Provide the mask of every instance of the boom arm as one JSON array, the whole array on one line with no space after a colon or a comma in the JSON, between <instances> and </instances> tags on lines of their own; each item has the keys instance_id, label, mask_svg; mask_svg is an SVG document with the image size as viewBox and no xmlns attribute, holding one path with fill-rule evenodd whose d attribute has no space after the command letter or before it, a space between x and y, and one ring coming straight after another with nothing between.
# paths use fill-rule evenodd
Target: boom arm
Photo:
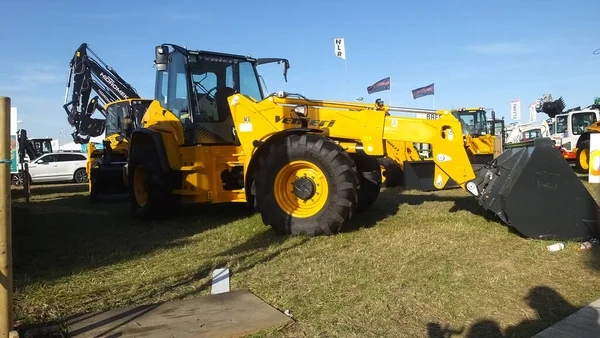
<instances>
[{"instance_id":1,"label":"boom arm","mask_svg":"<svg viewBox=\"0 0 600 338\"><path fill-rule=\"evenodd\" d=\"M72 135L75 143L88 143L90 137L100 136L104 131L106 120L91 117L96 110L100 111L102 115L106 117L104 107L107 103L125 99L140 98L135 89L128 83L111 67L106 65L84 42L76 51L69 65L70 69L67 84L64 108L68 116L68 123L76 129ZM71 85L72 89L71 100L68 102ZM90 100L92 91L98 94ZM98 59L96 60L88 55L88 51Z\"/></svg>"}]
</instances>

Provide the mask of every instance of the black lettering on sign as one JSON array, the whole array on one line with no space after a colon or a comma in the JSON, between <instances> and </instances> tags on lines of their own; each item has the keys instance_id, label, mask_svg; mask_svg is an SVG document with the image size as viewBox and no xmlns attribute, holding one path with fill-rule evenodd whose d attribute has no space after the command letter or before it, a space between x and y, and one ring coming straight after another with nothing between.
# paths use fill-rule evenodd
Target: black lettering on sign
<instances>
[{"instance_id":1,"label":"black lettering on sign","mask_svg":"<svg viewBox=\"0 0 600 338\"><path fill-rule=\"evenodd\" d=\"M336 120L319 120L311 119L291 118L287 118L279 116L275 116L275 122L278 123L280 122L284 124L297 125L302 125L303 120L307 121L307 125L311 127L322 127L326 126L327 128L331 128L335 124Z\"/></svg>"}]
</instances>

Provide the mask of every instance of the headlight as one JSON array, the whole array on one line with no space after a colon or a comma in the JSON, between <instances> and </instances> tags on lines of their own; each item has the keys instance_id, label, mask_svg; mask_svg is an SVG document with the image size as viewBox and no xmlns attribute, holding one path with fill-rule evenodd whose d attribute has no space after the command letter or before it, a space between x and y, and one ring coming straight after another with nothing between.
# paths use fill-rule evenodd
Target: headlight
<instances>
[{"instance_id":1,"label":"headlight","mask_svg":"<svg viewBox=\"0 0 600 338\"><path fill-rule=\"evenodd\" d=\"M308 112L308 108L307 105L297 105L293 110L293 112L297 115L301 117L306 117Z\"/></svg>"}]
</instances>

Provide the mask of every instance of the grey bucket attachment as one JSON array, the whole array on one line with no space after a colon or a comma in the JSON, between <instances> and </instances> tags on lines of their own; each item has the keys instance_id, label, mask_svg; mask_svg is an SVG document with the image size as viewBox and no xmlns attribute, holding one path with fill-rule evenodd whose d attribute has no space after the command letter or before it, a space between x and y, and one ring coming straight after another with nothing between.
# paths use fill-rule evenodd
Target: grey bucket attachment
<instances>
[{"instance_id":1,"label":"grey bucket attachment","mask_svg":"<svg viewBox=\"0 0 600 338\"><path fill-rule=\"evenodd\" d=\"M563 240L585 240L599 237L600 232L599 217L599 207L587 189L549 138L535 139L533 146L507 149L503 154L477 172L476 184L480 193L478 197L479 204L496 215L504 222L528 238Z\"/></svg>"}]
</instances>

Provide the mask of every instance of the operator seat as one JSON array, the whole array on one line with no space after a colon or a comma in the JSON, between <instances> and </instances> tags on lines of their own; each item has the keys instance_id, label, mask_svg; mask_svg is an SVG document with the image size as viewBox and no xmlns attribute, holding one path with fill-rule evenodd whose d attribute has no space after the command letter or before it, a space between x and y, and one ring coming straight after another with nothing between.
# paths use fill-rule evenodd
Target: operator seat
<instances>
[{"instance_id":1,"label":"operator seat","mask_svg":"<svg viewBox=\"0 0 600 338\"><path fill-rule=\"evenodd\" d=\"M218 115L218 122L225 122L229 118L231 118L231 113L227 98L235 93L234 89L230 87L221 87L216 90L215 95L215 100L217 105Z\"/></svg>"}]
</instances>

